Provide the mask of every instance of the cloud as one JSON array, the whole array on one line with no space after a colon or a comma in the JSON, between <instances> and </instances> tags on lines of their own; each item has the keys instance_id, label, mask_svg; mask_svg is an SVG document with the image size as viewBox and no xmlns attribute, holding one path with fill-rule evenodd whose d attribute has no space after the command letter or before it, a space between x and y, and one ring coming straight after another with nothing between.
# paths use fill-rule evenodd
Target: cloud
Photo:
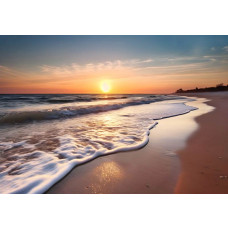
<instances>
[{"instance_id":1,"label":"cloud","mask_svg":"<svg viewBox=\"0 0 228 228\"><path fill-rule=\"evenodd\" d=\"M216 75L228 72L228 55L224 53L221 55L190 56L172 56L140 59L140 58L120 60L119 59L111 61L95 62L90 62L83 64L76 63L78 62L65 65L46 65L38 66L39 70L35 69L32 73L25 71L21 72L21 71L0 65L0 84L3 85L29 85L37 87L43 85L55 85L66 84L70 86L75 83L79 83L90 80L95 81L97 79L106 77L112 80L130 79L137 78L137 80L143 80L143 78L147 78L163 80L170 80L175 77L177 80L187 77L197 78L197 75Z\"/></svg>"},{"instance_id":2,"label":"cloud","mask_svg":"<svg viewBox=\"0 0 228 228\"><path fill-rule=\"evenodd\" d=\"M103 72L120 72L133 71L139 67L141 67L146 64L152 63L155 60L151 59L132 59L128 60L122 60L106 61L98 63L91 63L83 64L73 63L69 65L58 66L44 65L40 66L41 71L44 73L52 74L57 75L82 75L95 74Z\"/></svg>"},{"instance_id":3,"label":"cloud","mask_svg":"<svg viewBox=\"0 0 228 228\"><path fill-rule=\"evenodd\" d=\"M16 70L12 68L10 68L6 66L0 65L0 78L7 77L14 78L19 77L24 75L24 73L20 71Z\"/></svg>"},{"instance_id":4,"label":"cloud","mask_svg":"<svg viewBox=\"0 0 228 228\"><path fill-rule=\"evenodd\" d=\"M228 46L225 46L223 49L228 52Z\"/></svg>"},{"instance_id":5,"label":"cloud","mask_svg":"<svg viewBox=\"0 0 228 228\"><path fill-rule=\"evenodd\" d=\"M137 63L150 63L154 61L153 59L145 59L147 60L142 60Z\"/></svg>"},{"instance_id":6,"label":"cloud","mask_svg":"<svg viewBox=\"0 0 228 228\"><path fill-rule=\"evenodd\" d=\"M89 63L83 64L73 63L69 65L60 66L56 66L44 65L40 67L46 78L53 74L57 80L65 79L68 80L75 80L85 78L89 78L99 76L106 76L113 79L115 78L138 77L149 76L154 77L163 74L168 75L176 73L177 74L187 74L191 72L196 74L200 72L208 72L214 69L224 70L224 63L227 62L227 56L211 55L206 56L199 56L165 57L160 57L152 59L151 58L141 59L136 59L120 60L108 61L97 63Z\"/></svg>"},{"instance_id":7,"label":"cloud","mask_svg":"<svg viewBox=\"0 0 228 228\"><path fill-rule=\"evenodd\" d=\"M0 65L0 73L10 73L11 71L11 69L5 66Z\"/></svg>"},{"instance_id":8,"label":"cloud","mask_svg":"<svg viewBox=\"0 0 228 228\"><path fill-rule=\"evenodd\" d=\"M127 67L125 63L119 60L115 60L117 61L107 61L99 63L91 63L83 64L73 63L69 65L60 66L56 66L44 65L40 67L42 71L42 72L50 74L59 75L57 74L66 75L82 75L95 73L103 71L104 72L112 70L112 71L115 70L115 71L122 70Z\"/></svg>"}]
</instances>

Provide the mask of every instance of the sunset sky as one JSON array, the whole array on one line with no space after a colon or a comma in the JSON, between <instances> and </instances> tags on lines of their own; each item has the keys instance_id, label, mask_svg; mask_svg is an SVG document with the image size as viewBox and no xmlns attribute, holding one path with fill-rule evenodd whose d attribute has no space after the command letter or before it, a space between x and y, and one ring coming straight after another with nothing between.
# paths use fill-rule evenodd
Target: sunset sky
<instances>
[{"instance_id":1,"label":"sunset sky","mask_svg":"<svg viewBox=\"0 0 228 228\"><path fill-rule=\"evenodd\" d=\"M180 88L187 89L199 87L213 86L220 83L228 84L228 36L0 36L0 93L101 93L101 82L107 82L110 87L110 93L170 93L175 91Z\"/></svg>"}]
</instances>

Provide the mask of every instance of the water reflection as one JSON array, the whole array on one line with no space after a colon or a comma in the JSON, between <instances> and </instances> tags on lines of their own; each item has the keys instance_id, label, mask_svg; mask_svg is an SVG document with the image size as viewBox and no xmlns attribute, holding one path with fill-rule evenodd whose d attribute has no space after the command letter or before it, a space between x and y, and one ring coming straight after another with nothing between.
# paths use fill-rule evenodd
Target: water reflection
<instances>
[{"instance_id":1,"label":"water reflection","mask_svg":"<svg viewBox=\"0 0 228 228\"><path fill-rule=\"evenodd\" d=\"M96 180L94 185L93 183L90 187L92 193L104 193L111 189L114 185L124 177L124 173L122 169L116 162L112 161L108 161L101 164L100 166L96 167L94 171L93 172L95 176Z\"/></svg>"}]
</instances>

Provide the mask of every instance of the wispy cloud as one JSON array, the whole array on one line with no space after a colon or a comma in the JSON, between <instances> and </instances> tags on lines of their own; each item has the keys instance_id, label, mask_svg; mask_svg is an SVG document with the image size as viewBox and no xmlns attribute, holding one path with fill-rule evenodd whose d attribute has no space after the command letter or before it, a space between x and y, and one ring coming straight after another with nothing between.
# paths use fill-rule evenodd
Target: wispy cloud
<instances>
[{"instance_id":1,"label":"wispy cloud","mask_svg":"<svg viewBox=\"0 0 228 228\"><path fill-rule=\"evenodd\" d=\"M226 46L225 45L224 50L228 52L228 46Z\"/></svg>"},{"instance_id":2,"label":"wispy cloud","mask_svg":"<svg viewBox=\"0 0 228 228\"><path fill-rule=\"evenodd\" d=\"M163 80L169 80L174 77L178 80L179 77L182 80L185 76L189 77L190 74L193 80L197 78L197 75L213 75L211 74L219 75L222 73L224 76L224 72L228 72L227 61L228 63L228 56L226 55L221 56L217 55L207 55L203 56L199 56L165 57L161 57L150 59L134 59L122 60L108 61L97 63L91 63L83 64L73 63L69 65L59 66L54 66L44 65L40 67L43 73L42 79L43 81L46 74L46 80L49 80L51 75L55 76L56 81L60 81L64 79L66 81L74 81L78 80L91 78L95 78L102 75L110 79L131 78L131 79L136 78L151 77L152 79L159 78Z\"/></svg>"},{"instance_id":3,"label":"wispy cloud","mask_svg":"<svg viewBox=\"0 0 228 228\"><path fill-rule=\"evenodd\" d=\"M154 61L153 59L148 59L144 60L139 60L138 63L150 63Z\"/></svg>"},{"instance_id":4,"label":"wispy cloud","mask_svg":"<svg viewBox=\"0 0 228 228\"><path fill-rule=\"evenodd\" d=\"M46 74L51 74L57 76L65 77L70 76L78 76L78 77L82 76L86 76L90 75L91 76L101 74L116 74L116 75L120 74L124 75L134 71L144 66L145 67L147 66L155 60L151 59L130 59L128 60L121 60L107 61L96 63L91 63L83 64L73 63L69 65L58 66L44 65L40 66L41 72L45 73Z\"/></svg>"},{"instance_id":5,"label":"wispy cloud","mask_svg":"<svg viewBox=\"0 0 228 228\"><path fill-rule=\"evenodd\" d=\"M172 68L178 70L183 68L187 68L202 67L210 63L216 61L216 56L204 56L200 57L180 57L168 58L146 59L138 59L122 60L108 61L97 63L91 63L83 64L73 63L69 65L59 66L44 65L40 67L41 71L46 74L61 75L69 76L72 75L74 76L97 75L97 73L117 73L130 72L141 71L143 74L143 70L154 69L158 69L163 70L168 68Z\"/></svg>"},{"instance_id":6,"label":"wispy cloud","mask_svg":"<svg viewBox=\"0 0 228 228\"><path fill-rule=\"evenodd\" d=\"M12 69L8 67L0 65L0 77L2 77L12 75L16 74L14 73L16 72Z\"/></svg>"},{"instance_id":7,"label":"wispy cloud","mask_svg":"<svg viewBox=\"0 0 228 228\"><path fill-rule=\"evenodd\" d=\"M115 61L107 61L99 63L91 63L83 64L73 63L69 65L60 66L56 66L44 65L40 67L42 71L42 72L54 74L63 74L67 75L74 74L80 74L78 75L92 73L101 71L118 70L122 70L126 65L123 61L117 60Z\"/></svg>"},{"instance_id":8,"label":"wispy cloud","mask_svg":"<svg viewBox=\"0 0 228 228\"><path fill-rule=\"evenodd\" d=\"M80 89L80 85L91 81L94 83L99 80L105 78L112 80L135 81L140 84L150 80L154 83L168 82L177 83L184 81L193 83L200 78L203 80L214 80L220 78L225 84L226 82L225 78L228 71L228 57L227 53L222 55L189 56L163 57L139 59L130 59L99 62L98 63L90 62L84 64L80 64L76 62L71 64L55 66L56 65L47 65L37 66L39 71L34 70L33 73L24 71L23 72L4 66L0 65L0 88L13 87L17 86L22 88L26 87L30 89L33 88L61 88L66 90L74 85L76 88Z\"/></svg>"},{"instance_id":9,"label":"wispy cloud","mask_svg":"<svg viewBox=\"0 0 228 228\"><path fill-rule=\"evenodd\" d=\"M26 77L30 77L31 74L28 72L24 70L21 70L11 67L0 65L0 79L4 77L17 78Z\"/></svg>"}]
</instances>

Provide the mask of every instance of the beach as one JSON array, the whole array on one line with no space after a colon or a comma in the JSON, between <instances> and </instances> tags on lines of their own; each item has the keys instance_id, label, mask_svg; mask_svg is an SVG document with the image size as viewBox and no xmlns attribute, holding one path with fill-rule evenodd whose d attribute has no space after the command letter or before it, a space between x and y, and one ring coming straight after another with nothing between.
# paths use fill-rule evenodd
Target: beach
<instances>
[{"instance_id":1,"label":"beach","mask_svg":"<svg viewBox=\"0 0 228 228\"><path fill-rule=\"evenodd\" d=\"M92 161L75 168L64 178L47 191L47 193L121 193L135 194L138 193L201 193L228 193L228 169L227 162L228 162L226 133L228 128L226 120L227 116L227 104L228 92L216 93L187 94L185 96L210 99L206 103L198 102L198 110L179 116L160 120L157 126L150 131L149 142L146 146L141 149L133 151L114 154L100 157Z\"/></svg>"},{"instance_id":2,"label":"beach","mask_svg":"<svg viewBox=\"0 0 228 228\"><path fill-rule=\"evenodd\" d=\"M83 193L129 193L193 193L224 192L227 188L226 151L227 146L226 142L227 92L216 93L155 95L80 95L76 94L66 95L2 95L0 110L1 121L0 138L0 151L1 193Z\"/></svg>"},{"instance_id":3,"label":"beach","mask_svg":"<svg viewBox=\"0 0 228 228\"><path fill-rule=\"evenodd\" d=\"M210 194L228 194L228 142L227 140L228 124L227 118L228 114L228 107L227 102L228 96L228 92L218 93L197 94L197 97L206 97L211 100L207 103L217 108L212 112L202 116L199 116L196 120L200 127L198 131L189 138L187 147L183 150L177 152L181 162L182 170L175 189L175 193L187 193Z\"/></svg>"},{"instance_id":4,"label":"beach","mask_svg":"<svg viewBox=\"0 0 228 228\"><path fill-rule=\"evenodd\" d=\"M175 136L185 137L197 127L191 118L178 128L172 117L183 116L187 113L194 115L204 110L204 107L212 109L201 101L183 96L179 96L172 94L168 95L142 94L116 95L64 94L36 94L31 95L0 95L0 122L1 126L0 133L0 170L1 174L0 193L43 193L64 177L74 168L100 157L121 152L138 150L147 145L151 131L150 141L153 142L148 157L142 155L140 150L134 160L138 165L137 171L148 164L148 168L142 170L149 170L151 164L146 162L155 161L159 168L155 169L155 173L160 169L164 174L163 163L169 165L169 158L174 156L173 151L180 149L183 141ZM111 176L115 175L115 180L120 180L117 175L123 177L123 173L117 163L106 163L97 172L100 179L100 172L106 178L108 173L109 183L113 183ZM163 148L165 142L169 142L165 148ZM94 192L98 192L96 185ZM120 158L122 163L125 158ZM165 150L165 156L161 155ZM83 172L83 179L86 172ZM155 126L160 123L158 128ZM127 170L126 174L131 173Z\"/></svg>"}]
</instances>

